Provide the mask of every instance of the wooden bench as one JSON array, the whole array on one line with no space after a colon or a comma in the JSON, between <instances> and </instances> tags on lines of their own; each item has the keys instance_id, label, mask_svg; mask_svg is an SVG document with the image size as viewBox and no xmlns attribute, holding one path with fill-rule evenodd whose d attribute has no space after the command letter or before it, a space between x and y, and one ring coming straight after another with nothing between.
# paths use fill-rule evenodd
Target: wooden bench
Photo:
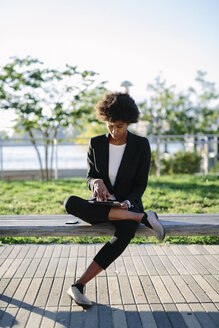
<instances>
[{"instance_id":1,"label":"wooden bench","mask_svg":"<svg viewBox=\"0 0 219 328\"><path fill-rule=\"evenodd\" d=\"M0 215L0 237L7 236L85 236L111 236L114 231L114 227L109 223L104 223L93 225L91 225L71 215ZM159 214L159 218L164 225L166 230L166 236L202 236L206 235L213 236L219 236L219 214ZM136 234L136 236L151 236L153 232L149 229L145 229L144 225L140 224ZM76 223L70 223L74 221L75 219Z\"/></svg>"}]
</instances>

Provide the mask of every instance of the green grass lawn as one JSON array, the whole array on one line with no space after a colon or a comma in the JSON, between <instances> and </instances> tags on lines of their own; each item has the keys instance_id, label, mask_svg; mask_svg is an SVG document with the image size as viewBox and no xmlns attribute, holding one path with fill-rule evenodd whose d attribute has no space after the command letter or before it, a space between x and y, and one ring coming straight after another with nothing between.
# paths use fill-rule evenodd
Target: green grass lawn
<instances>
[{"instance_id":1,"label":"green grass lawn","mask_svg":"<svg viewBox=\"0 0 219 328\"><path fill-rule=\"evenodd\" d=\"M195 175L172 175L158 177L150 176L147 188L143 196L143 203L145 210L152 209L159 213L219 213L219 175L209 175L205 176ZM85 179L79 178L66 179L46 182L34 181L0 181L0 215L27 214L63 214L65 211L63 204L64 199L71 194L77 195L84 198L89 198L90 192L86 185ZM193 242L209 242L209 240L213 242L218 242L219 238L213 237L192 237ZM32 238L32 241L38 240L39 242L48 241L64 242L70 240L67 238L42 238ZM71 238L74 243L75 241L82 242L87 240L88 242L99 241L105 241L105 239L82 238L80 239ZM13 239L1 238L1 242L12 241L14 242L31 240L30 238L19 238ZM143 242L147 241L154 242L154 238L134 238L133 242ZM177 239L178 242L189 242L189 238L182 237ZM165 241L173 242L177 238L173 237L167 237Z\"/></svg>"}]
</instances>

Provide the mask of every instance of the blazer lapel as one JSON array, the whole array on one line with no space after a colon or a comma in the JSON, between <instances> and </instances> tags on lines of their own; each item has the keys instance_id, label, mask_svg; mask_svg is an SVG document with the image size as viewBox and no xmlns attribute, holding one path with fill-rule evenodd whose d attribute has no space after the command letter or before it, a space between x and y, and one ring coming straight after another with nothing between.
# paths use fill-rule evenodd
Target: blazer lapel
<instances>
[{"instance_id":1,"label":"blazer lapel","mask_svg":"<svg viewBox=\"0 0 219 328\"><path fill-rule=\"evenodd\" d=\"M109 140L108 142L109 133L105 135L104 141L104 145L105 146L101 147L101 154L102 170L105 178L106 184L109 188L107 189L112 189L108 191L111 193L113 192L113 187L110 181L109 176Z\"/></svg>"},{"instance_id":2,"label":"blazer lapel","mask_svg":"<svg viewBox=\"0 0 219 328\"><path fill-rule=\"evenodd\" d=\"M105 143L101 145L101 153L100 151L101 156L101 160L102 172L103 172L105 176L106 175L108 174L109 158L109 144L107 136L108 135L104 136L103 143Z\"/></svg>"},{"instance_id":3,"label":"blazer lapel","mask_svg":"<svg viewBox=\"0 0 219 328\"><path fill-rule=\"evenodd\" d=\"M116 185L122 176L122 175L127 173L127 162L128 164L132 156L133 144L133 140L132 135L128 130L127 142L123 155L118 171L116 178L116 179L115 183L114 188L116 188Z\"/></svg>"}]
</instances>

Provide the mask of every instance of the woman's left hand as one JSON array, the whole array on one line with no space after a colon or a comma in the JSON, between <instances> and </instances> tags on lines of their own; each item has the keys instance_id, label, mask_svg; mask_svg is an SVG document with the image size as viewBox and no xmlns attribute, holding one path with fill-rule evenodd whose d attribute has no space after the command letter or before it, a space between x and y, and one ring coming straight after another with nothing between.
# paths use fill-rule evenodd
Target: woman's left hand
<instances>
[{"instance_id":1,"label":"woman's left hand","mask_svg":"<svg viewBox=\"0 0 219 328\"><path fill-rule=\"evenodd\" d=\"M120 209L127 210L128 210L128 206L127 203L123 202L121 202L121 206Z\"/></svg>"}]
</instances>

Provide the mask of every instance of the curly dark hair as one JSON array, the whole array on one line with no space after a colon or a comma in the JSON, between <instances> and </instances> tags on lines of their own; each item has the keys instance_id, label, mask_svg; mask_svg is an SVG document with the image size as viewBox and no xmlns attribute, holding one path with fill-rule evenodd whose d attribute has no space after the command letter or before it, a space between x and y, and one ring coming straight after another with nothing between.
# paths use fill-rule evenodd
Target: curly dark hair
<instances>
[{"instance_id":1,"label":"curly dark hair","mask_svg":"<svg viewBox=\"0 0 219 328\"><path fill-rule=\"evenodd\" d=\"M120 120L124 122L129 124L132 123L136 123L138 120L140 113L137 106L135 102L128 94L124 93L116 92L112 92L114 93L108 93L104 94L103 98L98 102L95 108L96 109L96 113L97 119L103 122L107 121L110 122L114 122Z\"/></svg>"}]
</instances>

